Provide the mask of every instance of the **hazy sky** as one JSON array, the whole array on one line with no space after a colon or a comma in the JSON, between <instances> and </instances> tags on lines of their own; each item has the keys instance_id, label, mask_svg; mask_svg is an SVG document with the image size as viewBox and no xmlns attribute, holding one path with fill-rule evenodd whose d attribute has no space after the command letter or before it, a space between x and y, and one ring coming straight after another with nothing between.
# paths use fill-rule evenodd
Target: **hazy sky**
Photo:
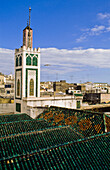
<instances>
[{"instance_id":1,"label":"hazy sky","mask_svg":"<svg viewBox=\"0 0 110 170\"><path fill-rule=\"evenodd\" d=\"M22 44L22 31L25 27L27 23L28 15L28 9L30 5L32 9L31 14L31 26L33 30L34 34L33 47L41 47L41 81L66 79L69 82L82 82L86 81L101 82L110 82L110 75L109 77L110 69L110 5L110 0L45 0L5 0L0 2L1 3L0 8L0 71L6 74L10 73L10 72L14 73L14 49L19 48ZM46 67L45 64L50 64L50 66Z\"/></svg>"}]
</instances>

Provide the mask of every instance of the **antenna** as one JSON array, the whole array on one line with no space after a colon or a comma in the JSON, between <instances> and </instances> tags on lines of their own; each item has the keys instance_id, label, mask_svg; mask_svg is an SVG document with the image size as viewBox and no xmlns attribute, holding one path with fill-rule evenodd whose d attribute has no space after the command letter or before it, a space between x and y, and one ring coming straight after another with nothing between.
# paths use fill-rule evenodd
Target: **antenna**
<instances>
[{"instance_id":1,"label":"antenna","mask_svg":"<svg viewBox=\"0 0 110 170\"><path fill-rule=\"evenodd\" d=\"M30 27L30 21L31 11L31 7L29 7L29 29Z\"/></svg>"},{"instance_id":2,"label":"antenna","mask_svg":"<svg viewBox=\"0 0 110 170\"><path fill-rule=\"evenodd\" d=\"M29 46L31 49L31 38L30 27L30 23L31 11L31 7L29 7Z\"/></svg>"}]
</instances>

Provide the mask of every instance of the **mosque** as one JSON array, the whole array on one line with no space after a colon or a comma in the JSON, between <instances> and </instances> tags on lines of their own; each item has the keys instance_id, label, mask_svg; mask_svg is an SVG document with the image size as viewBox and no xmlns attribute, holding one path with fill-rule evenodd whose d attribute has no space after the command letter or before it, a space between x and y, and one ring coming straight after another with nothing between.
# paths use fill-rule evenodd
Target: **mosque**
<instances>
[{"instance_id":1,"label":"mosque","mask_svg":"<svg viewBox=\"0 0 110 170\"><path fill-rule=\"evenodd\" d=\"M32 170L60 170L91 169L89 170L98 169L109 169L110 160L109 155L110 129L110 117L102 113L88 111L82 110L71 109L53 106L58 105L58 101L60 106L66 106L70 104L69 98L65 99L44 99L40 98L40 48L32 50L32 30L29 24L23 31L23 46L19 49L15 51L15 108L15 112L20 114L4 115L0 115L0 170L23 170L21 169ZM40 106L47 104L52 106L46 109L34 119L31 117L34 117L29 110L29 114L21 114L25 111L31 108L33 109L36 104ZM73 98L72 101L81 101L81 98L77 99Z\"/></svg>"},{"instance_id":2,"label":"mosque","mask_svg":"<svg viewBox=\"0 0 110 170\"><path fill-rule=\"evenodd\" d=\"M33 31L31 27L30 26L30 20L31 8L29 8L29 23L23 31L23 46L20 47L22 48L16 49L15 50L15 99L14 97L15 105L15 113L26 113L32 117L33 118L35 118L41 111L42 113L42 108L46 107L46 106L50 107L51 106L57 106L62 107L75 109L82 105L82 99L83 97L81 95L77 96L54 97L50 97L46 98L40 97L40 48L34 48L33 50ZM39 108L41 108L40 110L39 112Z\"/></svg>"}]
</instances>

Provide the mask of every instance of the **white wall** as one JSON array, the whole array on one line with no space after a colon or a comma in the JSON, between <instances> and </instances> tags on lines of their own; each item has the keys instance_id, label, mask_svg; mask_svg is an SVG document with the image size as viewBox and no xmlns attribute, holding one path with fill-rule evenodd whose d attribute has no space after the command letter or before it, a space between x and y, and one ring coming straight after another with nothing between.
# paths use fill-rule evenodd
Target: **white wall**
<instances>
[{"instance_id":1,"label":"white wall","mask_svg":"<svg viewBox=\"0 0 110 170\"><path fill-rule=\"evenodd\" d=\"M102 103L103 102L110 102L110 93L102 94L104 93L100 94L101 96L100 102Z\"/></svg>"},{"instance_id":2,"label":"white wall","mask_svg":"<svg viewBox=\"0 0 110 170\"><path fill-rule=\"evenodd\" d=\"M62 107L66 108L77 109L77 101L80 101L80 105L82 106L82 99L80 99L80 98L76 100L74 97L69 97L65 96L67 97L57 97L53 98L55 97L43 98L44 97L40 98L32 99L33 98L28 99L24 99L23 102L23 107L22 111L24 111L21 113L26 113L32 117L33 118L34 118L40 114L42 112L40 111L38 111L38 110L40 106L41 110L45 107L48 106L48 107L53 106Z\"/></svg>"},{"instance_id":3,"label":"white wall","mask_svg":"<svg viewBox=\"0 0 110 170\"><path fill-rule=\"evenodd\" d=\"M12 103L7 103L3 104L0 104L0 114L3 113L14 113L14 103L10 104Z\"/></svg>"},{"instance_id":4,"label":"white wall","mask_svg":"<svg viewBox=\"0 0 110 170\"><path fill-rule=\"evenodd\" d=\"M70 108L74 108L75 110L76 106L76 100L74 98L70 97L66 98L67 97L54 97L56 98L52 97L48 97L50 98L38 98L35 100L31 98L30 100L27 100L27 106L36 107L36 106L40 107L51 106L56 106Z\"/></svg>"}]
</instances>

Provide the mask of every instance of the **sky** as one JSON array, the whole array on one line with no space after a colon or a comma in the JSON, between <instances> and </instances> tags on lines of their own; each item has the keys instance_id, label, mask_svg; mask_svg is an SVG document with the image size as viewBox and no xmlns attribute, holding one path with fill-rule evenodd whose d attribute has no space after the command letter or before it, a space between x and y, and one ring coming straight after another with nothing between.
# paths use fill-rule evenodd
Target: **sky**
<instances>
[{"instance_id":1,"label":"sky","mask_svg":"<svg viewBox=\"0 0 110 170\"><path fill-rule=\"evenodd\" d=\"M33 47L41 47L41 81L52 81L67 80L67 82L72 82L74 83L90 81L95 82L106 82L110 83L110 21L110 1L108 0L46 0L9 0L5 0L0 2L1 3L0 8L0 72L7 74L14 73L14 49L22 47L22 30L26 27L29 13L29 7L31 6L32 9L31 14L31 27L33 30ZM47 67L46 64L50 64Z\"/></svg>"}]
</instances>

